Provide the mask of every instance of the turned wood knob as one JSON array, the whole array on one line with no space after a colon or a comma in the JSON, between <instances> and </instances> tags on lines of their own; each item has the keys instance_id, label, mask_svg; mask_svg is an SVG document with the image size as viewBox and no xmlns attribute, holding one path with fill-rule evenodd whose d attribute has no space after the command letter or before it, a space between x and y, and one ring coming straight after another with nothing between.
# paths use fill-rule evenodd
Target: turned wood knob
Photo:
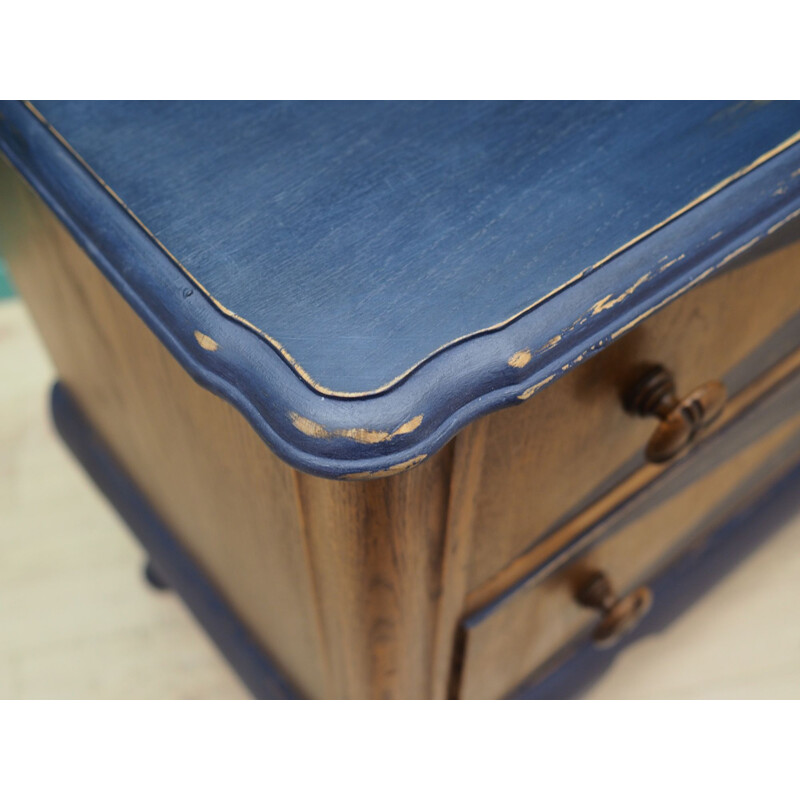
<instances>
[{"instance_id":1,"label":"turned wood knob","mask_svg":"<svg viewBox=\"0 0 800 800\"><path fill-rule=\"evenodd\" d=\"M647 587L641 587L618 599L607 576L601 572L594 572L577 592L576 599L580 604L602 612L602 617L592 636L597 647L602 648L612 647L626 634L634 628L649 610L652 604L652 591Z\"/></svg>"},{"instance_id":2,"label":"turned wood knob","mask_svg":"<svg viewBox=\"0 0 800 800\"><path fill-rule=\"evenodd\" d=\"M641 416L656 416L660 421L646 446L645 455L650 462L664 462L674 457L688 446L699 430L707 426L721 413L727 398L727 394L724 384L716 380L708 381L692 391L682 399L678 399L673 377L663 366L655 366L644 374L629 390L624 399L626 409Z\"/></svg>"}]
</instances>

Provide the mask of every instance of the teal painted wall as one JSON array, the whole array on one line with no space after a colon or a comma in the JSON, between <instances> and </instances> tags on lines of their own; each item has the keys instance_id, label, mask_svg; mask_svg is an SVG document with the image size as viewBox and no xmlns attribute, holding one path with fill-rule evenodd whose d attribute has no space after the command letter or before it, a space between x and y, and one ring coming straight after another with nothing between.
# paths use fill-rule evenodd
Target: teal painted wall
<instances>
[{"instance_id":1,"label":"teal painted wall","mask_svg":"<svg viewBox=\"0 0 800 800\"><path fill-rule=\"evenodd\" d=\"M10 283L7 270L2 258L0 258L0 300L14 295L15 293L13 288Z\"/></svg>"}]
</instances>

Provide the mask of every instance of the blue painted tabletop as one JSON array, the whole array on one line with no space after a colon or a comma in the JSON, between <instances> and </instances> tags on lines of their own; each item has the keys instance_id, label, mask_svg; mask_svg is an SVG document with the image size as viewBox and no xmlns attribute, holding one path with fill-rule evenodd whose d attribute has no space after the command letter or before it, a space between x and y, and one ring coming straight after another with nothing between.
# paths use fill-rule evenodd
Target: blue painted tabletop
<instances>
[{"instance_id":1,"label":"blue painted tabletop","mask_svg":"<svg viewBox=\"0 0 800 800\"><path fill-rule=\"evenodd\" d=\"M669 260L672 234L683 236L676 259L697 248L697 256L641 294L652 309L677 285L695 279L712 234L726 230L715 250L721 260L760 216L794 212L800 102L237 102L43 102L3 105L7 130L0 129L0 147L74 231L89 252L140 305L139 312L197 376L271 429L265 439L306 450L314 464L284 455L303 468L337 476L357 462L390 466L413 452L423 455L468 419L523 396L549 368L543 359L520 357L509 375L508 360L562 335L577 318L563 296L568 289L587 309L610 292L622 291ZM338 435L354 420L388 435L370 455ZM399 447L391 431L422 414L426 421L415 448ZM206 353L189 352L198 332L216 342L233 337L210 364ZM171 291L186 281L211 311L194 310ZM276 404L248 410L259 391L280 395ZM152 253L135 261L131 250L146 238ZM267 366L259 347L278 355L284 368ZM464 368L442 356L454 349L466 352ZM333 455L349 465L321 469L318 463ZM602 338L590 325L580 347ZM755 186L770 173L770 187Z\"/></svg>"}]
</instances>

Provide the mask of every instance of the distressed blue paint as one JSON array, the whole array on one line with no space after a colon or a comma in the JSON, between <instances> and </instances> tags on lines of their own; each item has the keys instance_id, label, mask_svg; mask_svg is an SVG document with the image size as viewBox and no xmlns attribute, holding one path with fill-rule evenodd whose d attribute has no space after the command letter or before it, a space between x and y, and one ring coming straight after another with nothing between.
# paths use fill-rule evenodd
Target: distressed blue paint
<instances>
[{"instance_id":1,"label":"distressed blue paint","mask_svg":"<svg viewBox=\"0 0 800 800\"><path fill-rule=\"evenodd\" d=\"M235 260L262 235L252 208L213 233L212 208L245 202L226 181L232 154L215 160L190 142L201 134L184 132L184 159L174 163L155 118L126 105L128 120L117 132L131 161L114 163L148 202L139 208L110 175L103 175L137 213L167 215L149 220L163 238L184 234L187 254L169 240L178 257L197 259L212 278L268 311L264 319L294 319L293 342L308 349L318 380L344 387L375 385L419 347L425 351L453 334L450 326L516 311L590 263L588 243L604 251L629 234L621 220L641 220L662 193L675 203L706 188L782 139L795 127L798 104L778 104L717 114L717 106L569 105L542 110L541 106L412 106L399 121L395 106L356 106L357 119L384 114L397 124L366 125L350 144L371 154L379 174L389 175L390 149L370 137L403 143L398 152L411 164L443 167L436 184L455 180L461 163L463 199L450 189L427 202L421 182L431 175L398 174L392 192L363 181L377 209L363 217L360 237L353 216L359 202L342 136L322 137L326 114L338 120L350 106L277 107L270 115L307 115L318 124L299 138L315 153L329 140L343 186L334 186L333 173L321 167L322 185L302 163L283 163L281 169L308 177L305 216L313 206L335 239L318 239L310 217L275 249L284 259L293 241L297 264L281 261L280 275L269 272L274 262ZM275 451L299 469L331 477L382 470L433 452L475 417L517 401L520 395L610 341L610 336L725 262L727 256L800 208L800 146L792 146L509 325L443 349L389 390L363 399L323 397L263 337L221 313L28 109L17 103L0 102L0 148L33 185L109 279L182 364L201 383L237 406ZM422 424L411 433L366 446L345 437L312 438L292 426L293 412L331 431L354 428L389 431L422 414ZM539 151L521 133L520 121L552 118L567 132L533 174L524 155ZM567 164L570 151L588 171L585 184L564 184L565 174L548 174L546 163ZM427 230L425 253L438 253L438 228L445 254L452 245L464 259L413 260L409 255ZM587 312L600 298L623 293L649 271L649 280L607 312L587 317ZM246 120L261 108L242 107L236 137L243 158L256 137ZM469 122L447 137L422 123L462 113ZM537 206L515 171L550 187L547 204ZM519 227L499 239L516 243L499 262L494 232L514 220ZM235 114L204 105L217 137ZM263 243L284 235L269 226L288 225L285 209L266 222ZM285 189L269 202L295 209L297 197L283 172ZM504 115L508 152L492 138L490 121ZM653 145L655 108L662 108L665 149ZM127 148L134 131L165 159ZM208 333L221 346L213 354L198 347L193 331ZM510 355L527 348L535 355L522 370L507 365ZM659 156L672 142L694 154L681 160L672 149L668 168ZM409 292L389 293L399 273L411 280ZM608 160L601 174L579 142ZM83 106L88 132L104 112ZM429 212L427 220L407 221L419 202ZM383 262L361 259L383 241ZM526 248L543 230L554 244ZM582 221L567 240L562 229L574 217ZM209 227L192 217L197 208L209 215ZM555 335L562 336L556 347L536 352ZM444 212L452 205L463 212L459 221ZM494 142L494 150L485 144L470 152L468 142ZM558 260L556 242L573 255ZM396 192L407 199L402 207L392 204ZM456 229L473 247L456 244ZM654 267L684 256L666 271ZM469 193L474 179L484 200ZM48 113L77 106L43 106ZM660 186L654 175L670 181L671 190ZM610 125L627 114L628 127ZM629 171L618 170L630 151ZM184 199L169 194L174 182ZM423 292L420 275L433 282ZM193 218L191 233L180 220ZM526 224L516 215L528 208ZM184 164L173 175L170 163ZM331 227L336 212L345 215Z\"/></svg>"},{"instance_id":2,"label":"distressed blue paint","mask_svg":"<svg viewBox=\"0 0 800 800\"><path fill-rule=\"evenodd\" d=\"M182 264L226 307L279 341L318 384L338 392L371 392L390 382L449 342L505 321L677 211L800 129L800 103L757 104L648 102L486 103L183 103L37 101L36 107Z\"/></svg>"},{"instance_id":3,"label":"distressed blue paint","mask_svg":"<svg viewBox=\"0 0 800 800\"><path fill-rule=\"evenodd\" d=\"M62 384L58 383L52 388L51 409L57 430L74 455L139 540L170 587L176 591L255 696L260 699L294 699L300 696L267 656L198 566L175 538L113 456Z\"/></svg>"}]
</instances>

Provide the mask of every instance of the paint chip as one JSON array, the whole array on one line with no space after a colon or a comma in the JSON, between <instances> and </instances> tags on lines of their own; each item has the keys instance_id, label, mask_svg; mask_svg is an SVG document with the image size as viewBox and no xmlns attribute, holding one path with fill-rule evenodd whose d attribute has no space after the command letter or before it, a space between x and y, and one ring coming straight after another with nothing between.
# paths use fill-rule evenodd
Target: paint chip
<instances>
[{"instance_id":1,"label":"paint chip","mask_svg":"<svg viewBox=\"0 0 800 800\"><path fill-rule=\"evenodd\" d=\"M532 396L536 392L542 387L554 379L556 375L551 375L546 378L522 392L518 397L519 400L525 400Z\"/></svg>"},{"instance_id":2,"label":"paint chip","mask_svg":"<svg viewBox=\"0 0 800 800\"><path fill-rule=\"evenodd\" d=\"M347 480L372 479L386 477L405 471L418 464L427 458L427 454L423 454L385 469L372 472L362 472L343 475L342 478Z\"/></svg>"},{"instance_id":3,"label":"paint chip","mask_svg":"<svg viewBox=\"0 0 800 800\"><path fill-rule=\"evenodd\" d=\"M508 362L509 366L516 368L522 368L530 362L531 358L531 354L529 349L525 349L516 352L509 358Z\"/></svg>"},{"instance_id":4,"label":"paint chip","mask_svg":"<svg viewBox=\"0 0 800 800\"><path fill-rule=\"evenodd\" d=\"M407 434L417 429L423 420L423 414L418 415L404 423L391 432L358 428L329 430L322 425L300 415L295 412L290 412L290 418L294 427L306 435L316 438L326 439L337 438L348 438L363 444L373 444L388 441L398 436Z\"/></svg>"},{"instance_id":5,"label":"paint chip","mask_svg":"<svg viewBox=\"0 0 800 800\"><path fill-rule=\"evenodd\" d=\"M643 275L630 287L621 294L616 297L610 294L598 301L591 307L590 312L592 316L611 308L624 300L635 292L637 288L649 279L650 273L648 272ZM667 264L662 269L666 268Z\"/></svg>"},{"instance_id":6,"label":"paint chip","mask_svg":"<svg viewBox=\"0 0 800 800\"><path fill-rule=\"evenodd\" d=\"M780 228L791 220L800 215L800 209L797 209L784 219L779 222L768 229L768 235L772 234Z\"/></svg>"},{"instance_id":7,"label":"paint chip","mask_svg":"<svg viewBox=\"0 0 800 800\"><path fill-rule=\"evenodd\" d=\"M423 415L420 414L398 427L391 435L392 437L409 433L419 427L423 419Z\"/></svg>"},{"instance_id":8,"label":"paint chip","mask_svg":"<svg viewBox=\"0 0 800 800\"><path fill-rule=\"evenodd\" d=\"M195 338L200 346L204 349L212 352L218 350L219 346L217 342L210 337L196 330L194 333Z\"/></svg>"},{"instance_id":9,"label":"paint chip","mask_svg":"<svg viewBox=\"0 0 800 800\"><path fill-rule=\"evenodd\" d=\"M560 342L562 338L562 334L559 334L550 339L544 346L537 351L539 353L544 352L556 346Z\"/></svg>"},{"instance_id":10,"label":"paint chip","mask_svg":"<svg viewBox=\"0 0 800 800\"><path fill-rule=\"evenodd\" d=\"M659 267L659 272L663 272L674 264L686 257L684 253L679 256L671 260ZM713 235L711 238L714 239Z\"/></svg>"}]
</instances>

